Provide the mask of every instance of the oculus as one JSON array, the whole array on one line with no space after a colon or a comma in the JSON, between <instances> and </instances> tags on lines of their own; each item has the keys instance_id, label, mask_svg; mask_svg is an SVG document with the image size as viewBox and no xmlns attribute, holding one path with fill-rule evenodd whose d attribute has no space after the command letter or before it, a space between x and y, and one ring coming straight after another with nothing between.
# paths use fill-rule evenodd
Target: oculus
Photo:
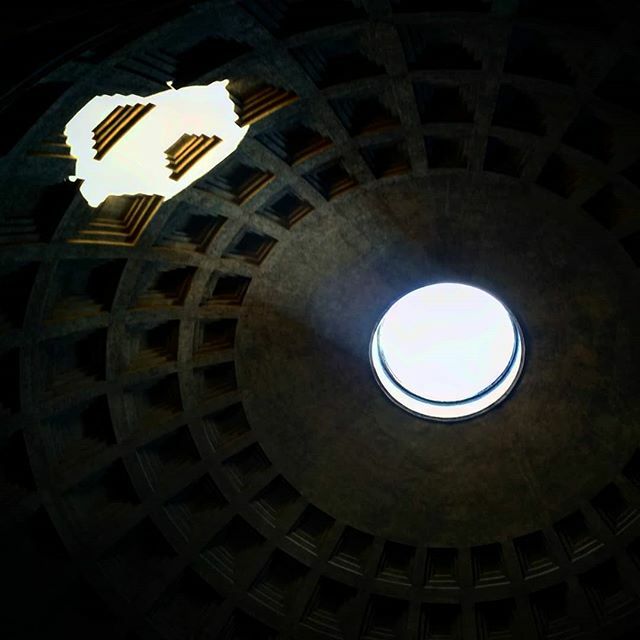
<instances>
[{"instance_id":1,"label":"oculus","mask_svg":"<svg viewBox=\"0 0 640 640\"><path fill-rule=\"evenodd\" d=\"M405 295L391 305L375 327L370 344L370 361L378 383L390 399L412 414L440 421L450 421L467 419L484 412L504 399L513 388L522 370L525 352L522 332L516 319L503 303L484 290L460 283L437 283L417 289Z\"/></svg>"}]
</instances>

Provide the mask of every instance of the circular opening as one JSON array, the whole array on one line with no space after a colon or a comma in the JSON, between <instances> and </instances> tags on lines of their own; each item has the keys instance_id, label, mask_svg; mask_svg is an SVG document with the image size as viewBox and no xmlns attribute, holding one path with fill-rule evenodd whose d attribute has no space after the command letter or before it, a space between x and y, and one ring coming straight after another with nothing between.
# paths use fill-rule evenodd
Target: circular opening
<instances>
[{"instance_id":1,"label":"circular opening","mask_svg":"<svg viewBox=\"0 0 640 640\"><path fill-rule=\"evenodd\" d=\"M513 387L521 371L524 357L522 332L513 314L495 297L483 290L459 283L438 283L412 291L395 302L380 319L373 333L370 349L371 363L378 382L392 400L413 414L438 420L458 420L482 413L503 399Z\"/></svg>"}]
</instances>

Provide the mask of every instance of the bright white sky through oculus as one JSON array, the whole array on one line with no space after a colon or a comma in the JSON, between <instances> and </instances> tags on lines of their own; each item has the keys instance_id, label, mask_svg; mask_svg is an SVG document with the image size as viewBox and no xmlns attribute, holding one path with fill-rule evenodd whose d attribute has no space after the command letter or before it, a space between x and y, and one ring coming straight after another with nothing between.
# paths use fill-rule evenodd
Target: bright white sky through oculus
<instances>
[{"instance_id":1,"label":"bright white sky through oculus","mask_svg":"<svg viewBox=\"0 0 640 640\"><path fill-rule=\"evenodd\" d=\"M498 300L482 290L461 284L443 283L413 291L396 302L387 312L381 324L378 339L383 359L390 373L404 388L418 396L441 402L460 401L477 395L495 382L503 373L511 360L516 337L510 314Z\"/></svg>"},{"instance_id":2,"label":"bright white sky through oculus","mask_svg":"<svg viewBox=\"0 0 640 640\"><path fill-rule=\"evenodd\" d=\"M442 420L459 419L480 413L503 398L513 386L520 372L524 355L521 333L513 316L499 300L481 289L457 283L439 283L415 290L396 301L388 310L376 328L371 345L371 361L379 383L394 401L413 413Z\"/></svg>"}]
</instances>

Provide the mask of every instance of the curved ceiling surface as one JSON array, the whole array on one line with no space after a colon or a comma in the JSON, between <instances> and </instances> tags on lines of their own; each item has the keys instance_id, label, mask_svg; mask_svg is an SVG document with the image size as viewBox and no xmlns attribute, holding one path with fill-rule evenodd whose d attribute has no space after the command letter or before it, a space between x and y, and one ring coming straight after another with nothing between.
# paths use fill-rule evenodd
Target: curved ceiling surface
<instances>
[{"instance_id":1,"label":"curved ceiling surface","mask_svg":"<svg viewBox=\"0 0 640 640\"><path fill-rule=\"evenodd\" d=\"M640 324L640 77L637 11L631 2L340 0L320 3L260 0L177 4L150 27L137 17L129 38L104 34L44 65L2 98L0 249L0 376L1 454L4 549L13 587L9 637L36 637L44 629L110 638L342 639L631 639L637 631L640 608L640 384L637 328ZM523 373L508 399L481 416L447 425L413 417L390 402L377 385L367 358L371 332L389 304L412 289L442 281L463 282L494 293L518 317L527 351ZM154 195L113 196L93 210L70 180L75 164L62 133L70 118L96 95L150 95L165 89L227 80L239 125L251 127L235 153L170 201ZM174 172L189 170L188 154L207 146L191 131L165 153ZM114 135L126 137L128 112L111 114ZM59 14L58 29L85 14ZM96 153L110 152L97 127Z\"/></svg>"}]
</instances>

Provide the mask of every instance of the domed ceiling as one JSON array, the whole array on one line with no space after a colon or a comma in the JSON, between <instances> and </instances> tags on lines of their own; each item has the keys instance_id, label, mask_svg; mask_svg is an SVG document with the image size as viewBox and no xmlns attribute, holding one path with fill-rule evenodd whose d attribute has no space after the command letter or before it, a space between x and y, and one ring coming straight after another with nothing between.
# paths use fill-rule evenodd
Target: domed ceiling
<instances>
[{"instance_id":1,"label":"domed ceiling","mask_svg":"<svg viewBox=\"0 0 640 640\"><path fill-rule=\"evenodd\" d=\"M4 92L1 130L0 297L0 390L3 553L10 593L5 637L32 638L47 633L133 639L244 639L630 640L640 627L640 275L640 24L634 3L625 1L469 0L241 0L166 4L146 17L146 3L115 6L112 29L47 59L45 54ZM447 424L416 418L390 402L377 385L367 357L371 332L389 304L412 289L445 280L484 288L503 300L521 324L527 350L524 371L509 399L479 417ZM235 153L170 201L154 195L112 196L94 210L83 200L63 131L67 122L95 95L140 95L227 79L239 124L251 127ZM60 21L94 33L104 5Z\"/></svg>"}]
</instances>

